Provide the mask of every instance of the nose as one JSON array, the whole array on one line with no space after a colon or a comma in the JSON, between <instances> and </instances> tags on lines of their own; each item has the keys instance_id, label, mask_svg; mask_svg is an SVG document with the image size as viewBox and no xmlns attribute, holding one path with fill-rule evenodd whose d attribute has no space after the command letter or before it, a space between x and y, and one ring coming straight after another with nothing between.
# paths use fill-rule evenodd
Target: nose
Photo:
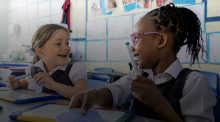
<instances>
[{"instance_id":1,"label":"nose","mask_svg":"<svg viewBox=\"0 0 220 122\"><path fill-rule=\"evenodd\" d=\"M66 45L63 46L63 50L70 50L70 49L69 45L64 44Z\"/></svg>"},{"instance_id":2,"label":"nose","mask_svg":"<svg viewBox=\"0 0 220 122\"><path fill-rule=\"evenodd\" d=\"M131 46L132 52L135 52L135 46L133 45Z\"/></svg>"}]
</instances>

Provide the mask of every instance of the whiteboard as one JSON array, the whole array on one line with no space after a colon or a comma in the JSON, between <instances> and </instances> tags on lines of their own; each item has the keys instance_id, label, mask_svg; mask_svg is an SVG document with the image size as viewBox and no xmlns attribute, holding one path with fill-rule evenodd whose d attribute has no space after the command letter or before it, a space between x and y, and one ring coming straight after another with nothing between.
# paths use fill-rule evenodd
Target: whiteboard
<instances>
[{"instance_id":1,"label":"whiteboard","mask_svg":"<svg viewBox=\"0 0 220 122\"><path fill-rule=\"evenodd\" d=\"M115 38L126 37L130 37L130 35L132 32L132 15L127 15L129 16L123 16L111 18L108 18L108 38Z\"/></svg>"},{"instance_id":2,"label":"whiteboard","mask_svg":"<svg viewBox=\"0 0 220 122\"><path fill-rule=\"evenodd\" d=\"M13 10L17 8L17 0L10 0L9 3L9 10Z\"/></svg>"},{"instance_id":3,"label":"whiteboard","mask_svg":"<svg viewBox=\"0 0 220 122\"><path fill-rule=\"evenodd\" d=\"M180 50L177 55L177 56L179 59L181 63L191 63L191 55L186 54L189 52L186 53L187 47L187 45L183 45L185 46L182 46ZM204 52L202 56L202 50L201 49L198 55L199 61L199 63L207 63L207 57L206 52L205 54ZM203 44L206 51L207 51L207 44L206 46L207 43L206 34L202 34L203 40L204 40Z\"/></svg>"},{"instance_id":4,"label":"whiteboard","mask_svg":"<svg viewBox=\"0 0 220 122\"><path fill-rule=\"evenodd\" d=\"M85 60L85 41L72 41L71 44L72 58L72 60Z\"/></svg>"},{"instance_id":5,"label":"whiteboard","mask_svg":"<svg viewBox=\"0 0 220 122\"><path fill-rule=\"evenodd\" d=\"M51 104L49 105L48 105L34 109L33 110L22 113L22 115L31 116L36 116L37 114L37 117L41 117L46 118L56 119L56 117L57 115L66 111L69 110L69 106L59 105Z\"/></svg>"},{"instance_id":6,"label":"whiteboard","mask_svg":"<svg viewBox=\"0 0 220 122\"><path fill-rule=\"evenodd\" d=\"M51 15L50 14L50 1L46 1L46 2L39 3L38 6L38 17L43 17Z\"/></svg>"},{"instance_id":7,"label":"whiteboard","mask_svg":"<svg viewBox=\"0 0 220 122\"><path fill-rule=\"evenodd\" d=\"M26 7L24 8L18 9L18 22L25 21L26 19L26 14L27 16L26 11L27 10Z\"/></svg>"},{"instance_id":8,"label":"whiteboard","mask_svg":"<svg viewBox=\"0 0 220 122\"><path fill-rule=\"evenodd\" d=\"M52 18L52 23L57 24L61 23L62 18L62 14L55 14L57 15L53 15Z\"/></svg>"},{"instance_id":9,"label":"whiteboard","mask_svg":"<svg viewBox=\"0 0 220 122\"><path fill-rule=\"evenodd\" d=\"M9 23L13 23L17 22L17 10L10 12L9 13Z\"/></svg>"},{"instance_id":10,"label":"whiteboard","mask_svg":"<svg viewBox=\"0 0 220 122\"><path fill-rule=\"evenodd\" d=\"M51 12L52 16L54 14L62 13L62 5L63 5L65 1L63 0L51 0Z\"/></svg>"},{"instance_id":11,"label":"whiteboard","mask_svg":"<svg viewBox=\"0 0 220 122\"><path fill-rule=\"evenodd\" d=\"M109 40L108 43L108 61L130 61L129 53L128 52L127 48L125 44L126 42L130 42L131 44L131 40L130 39L127 39L123 40Z\"/></svg>"},{"instance_id":12,"label":"whiteboard","mask_svg":"<svg viewBox=\"0 0 220 122\"><path fill-rule=\"evenodd\" d=\"M27 1L25 0L18 0L17 3L17 8L25 7L27 3Z\"/></svg>"},{"instance_id":13,"label":"whiteboard","mask_svg":"<svg viewBox=\"0 0 220 122\"><path fill-rule=\"evenodd\" d=\"M210 59L210 63L220 63L220 43L219 36L220 38L220 33L213 33L209 34L209 51Z\"/></svg>"},{"instance_id":14,"label":"whiteboard","mask_svg":"<svg viewBox=\"0 0 220 122\"><path fill-rule=\"evenodd\" d=\"M87 22L87 40L103 39L106 39L106 19L102 19L102 20L93 21Z\"/></svg>"},{"instance_id":15,"label":"whiteboard","mask_svg":"<svg viewBox=\"0 0 220 122\"><path fill-rule=\"evenodd\" d=\"M2 91L1 90L0 95L6 96L9 97L16 99L26 99L40 97L52 96L49 94L39 93L35 93L35 92L23 89L18 89L16 90Z\"/></svg>"},{"instance_id":16,"label":"whiteboard","mask_svg":"<svg viewBox=\"0 0 220 122\"><path fill-rule=\"evenodd\" d=\"M141 13L139 14L135 14L134 17L134 21L133 25L135 26L136 23L145 15L147 14L145 13Z\"/></svg>"},{"instance_id":17,"label":"whiteboard","mask_svg":"<svg viewBox=\"0 0 220 122\"><path fill-rule=\"evenodd\" d=\"M27 20L29 20L37 18L37 4L29 6L27 8Z\"/></svg>"},{"instance_id":18,"label":"whiteboard","mask_svg":"<svg viewBox=\"0 0 220 122\"><path fill-rule=\"evenodd\" d=\"M191 10L196 14L199 19L201 23L202 32L203 31L205 31L205 4L204 3L192 5L186 6L182 6Z\"/></svg>"},{"instance_id":19,"label":"whiteboard","mask_svg":"<svg viewBox=\"0 0 220 122\"><path fill-rule=\"evenodd\" d=\"M20 23L20 30L19 35L28 35L28 32L29 22L27 21Z\"/></svg>"},{"instance_id":20,"label":"whiteboard","mask_svg":"<svg viewBox=\"0 0 220 122\"><path fill-rule=\"evenodd\" d=\"M90 41L92 42L87 42L86 58L87 61L106 61L106 41Z\"/></svg>"},{"instance_id":21,"label":"whiteboard","mask_svg":"<svg viewBox=\"0 0 220 122\"><path fill-rule=\"evenodd\" d=\"M37 0L26 0L28 1L28 5L32 4L37 3Z\"/></svg>"},{"instance_id":22,"label":"whiteboard","mask_svg":"<svg viewBox=\"0 0 220 122\"><path fill-rule=\"evenodd\" d=\"M51 22L51 18L49 17L45 17L47 18L40 18L38 22L39 27L46 24L51 24L50 20Z\"/></svg>"}]
</instances>

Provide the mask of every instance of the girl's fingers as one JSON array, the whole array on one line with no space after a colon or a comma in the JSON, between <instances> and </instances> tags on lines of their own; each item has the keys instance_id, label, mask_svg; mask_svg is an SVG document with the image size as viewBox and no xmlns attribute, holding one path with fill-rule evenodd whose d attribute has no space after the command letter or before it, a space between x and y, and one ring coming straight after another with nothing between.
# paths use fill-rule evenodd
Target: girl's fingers
<instances>
[{"instance_id":1,"label":"girl's fingers","mask_svg":"<svg viewBox=\"0 0 220 122\"><path fill-rule=\"evenodd\" d=\"M33 77L33 79L37 80L36 79L39 75L39 73L37 74Z\"/></svg>"},{"instance_id":2,"label":"girl's fingers","mask_svg":"<svg viewBox=\"0 0 220 122\"><path fill-rule=\"evenodd\" d=\"M44 80L43 78L39 80L37 84L38 84L38 86L45 81Z\"/></svg>"},{"instance_id":3,"label":"girl's fingers","mask_svg":"<svg viewBox=\"0 0 220 122\"><path fill-rule=\"evenodd\" d=\"M38 83L43 77L42 76L38 76L35 80L35 83Z\"/></svg>"}]
</instances>

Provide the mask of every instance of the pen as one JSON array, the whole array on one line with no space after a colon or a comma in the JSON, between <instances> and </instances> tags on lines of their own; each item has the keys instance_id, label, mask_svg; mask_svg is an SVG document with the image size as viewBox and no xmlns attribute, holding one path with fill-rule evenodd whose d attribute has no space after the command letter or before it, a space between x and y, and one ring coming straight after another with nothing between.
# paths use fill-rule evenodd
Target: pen
<instances>
[{"instance_id":1,"label":"pen","mask_svg":"<svg viewBox=\"0 0 220 122\"><path fill-rule=\"evenodd\" d=\"M24 78L30 76L30 74L25 74L27 75L24 75L14 78L15 80Z\"/></svg>"},{"instance_id":2,"label":"pen","mask_svg":"<svg viewBox=\"0 0 220 122\"><path fill-rule=\"evenodd\" d=\"M129 42L124 43L126 44L130 57L132 66L133 68L133 72L134 70L135 75L140 75L140 73L137 67L137 64L135 62L134 56L131 49ZM131 102L130 109L132 109L133 103L134 102ZM134 100L135 99L131 100L134 101Z\"/></svg>"},{"instance_id":3,"label":"pen","mask_svg":"<svg viewBox=\"0 0 220 122\"><path fill-rule=\"evenodd\" d=\"M126 45L130 56L131 62L135 75L140 75L140 73L135 62L134 56L131 49L129 42L126 42L125 45Z\"/></svg>"}]
</instances>

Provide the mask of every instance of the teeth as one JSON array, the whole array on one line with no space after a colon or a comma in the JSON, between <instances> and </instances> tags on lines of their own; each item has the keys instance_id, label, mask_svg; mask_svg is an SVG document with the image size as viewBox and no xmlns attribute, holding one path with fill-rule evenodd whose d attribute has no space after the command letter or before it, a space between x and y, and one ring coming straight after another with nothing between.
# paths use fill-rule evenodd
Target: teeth
<instances>
[{"instance_id":1,"label":"teeth","mask_svg":"<svg viewBox=\"0 0 220 122\"><path fill-rule=\"evenodd\" d=\"M60 54L58 55L64 56L68 55L66 54Z\"/></svg>"}]
</instances>

